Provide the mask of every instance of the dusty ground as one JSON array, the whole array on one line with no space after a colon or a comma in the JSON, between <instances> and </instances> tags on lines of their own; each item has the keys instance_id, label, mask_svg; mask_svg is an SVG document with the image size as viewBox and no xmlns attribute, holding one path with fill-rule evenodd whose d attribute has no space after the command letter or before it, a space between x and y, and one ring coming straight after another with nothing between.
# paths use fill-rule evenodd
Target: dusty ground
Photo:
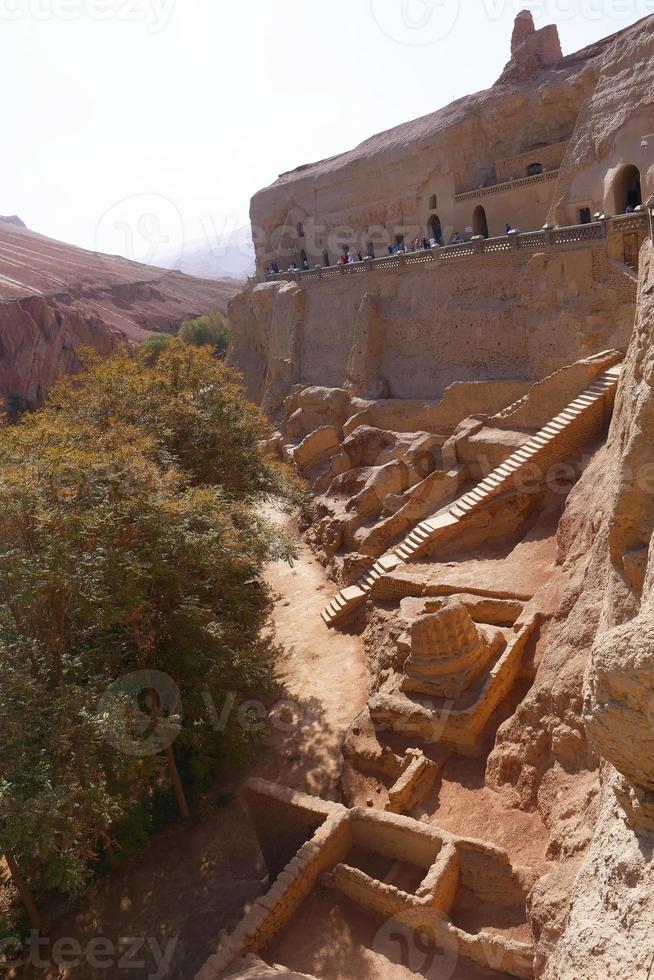
<instances>
[{"instance_id":1,"label":"dusty ground","mask_svg":"<svg viewBox=\"0 0 654 980\"><path fill-rule=\"evenodd\" d=\"M509 980L509 975L495 970L491 971L459 960L456 954L445 953L442 949L431 949L400 920L383 921L363 911L351 902L328 895L324 897L314 894L304 904L288 928L281 933L266 951L266 962L281 963L290 969L316 976L326 980L408 980L415 978L426 980Z\"/></svg>"},{"instance_id":2,"label":"dusty ground","mask_svg":"<svg viewBox=\"0 0 654 980\"><path fill-rule=\"evenodd\" d=\"M265 870L258 860L258 848L248 820L238 801L197 817L188 825L177 824L151 840L137 858L97 883L78 900L74 908L48 910L42 934L51 938L38 951L44 967L33 966L5 972L5 976L49 980L65 976L79 980L164 976L178 980L189 980L215 948L222 930L234 928L246 904L261 893ZM270 725L269 750L255 768L256 774L315 792L335 794L340 768L340 747L344 730L366 701L368 676L360 639L325 630L319 615L322 608L336 590L304 545L299 559L292 568L281 562L268 567L265 577L278 595L272 616L275 643L284 651L279 671L282 700L274 711ZM83 957L81 963L60 969L54 965L53 944L67 936L76 939L85 950L90 940L105 936L117 950L123 937L149 937L145 944L132 956L132 964L119 965L120 956L127 957L128 946L123 943L123 952L109 955L107 968L95 968ZM169 942L173 943L170 970L159 975L149 940L164 950ZM66 963L75 959L64 949Z\"/></svg>"}]
</instances>

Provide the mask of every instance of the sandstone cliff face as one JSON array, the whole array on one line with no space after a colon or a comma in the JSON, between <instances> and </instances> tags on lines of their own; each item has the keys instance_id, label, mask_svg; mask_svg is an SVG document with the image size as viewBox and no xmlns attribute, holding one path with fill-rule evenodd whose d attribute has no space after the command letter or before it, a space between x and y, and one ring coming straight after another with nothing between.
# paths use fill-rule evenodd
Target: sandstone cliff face
<instances>
[{"instance_id":1,"label":"sandstone cliff face","mask_svg":"<svg viewBox=\"0 0 654 980\"><path fill-rule=\"evenodd\" d=\"M592 845L574 887L566 931L548 968L547 978L583 980L606 972L618 978L647 977L654 961L654 627L653 623L654 573L650 550L654 523L652 488L654 425L654 356L654 253L648 245L643 253L638 315L627 357L626 369L607 449L610 466L607 516L603 523L603 548L596 551L589 574L606 582L599 626L586 676L584 718L592 744L608 762L602 769L602 806ZM593 955L592 973L587 962L590 951Z\"/></svg>"},{"instance_id":2,"label":"sandstone cliff face","mask_svg":"<svg viewBox=\"0 0 654 980\"><path fill-rule=\"evenodd\" d=\"M643 201L654 191L654 170L649 149L641 146L642 136L652 132L652 53L654 41L654 16L571 55L562 56L557 28L553 24L536 32L532 15L524 11L516 20L510 60L497 83L488 90L465 97L436 112L374 136L348 152L287 172L252 198L251 219L256 232L257 268L260 274L273 259L286 269L290 262L317 264L336 261L347 245L366 254L371 246L378 257L398 235L409 241L439 229L447 243L455 230L462 234L502 235L507 221L524 231L540 229L547 218L553 223L578 224L583 212L623 213L625 204L617 190L622 166L639 167Z\"/></svg>"},{"instance_id":3,"label":"sandstone cliff face","mask_svg":"<svg viewBox=\"0 0 654 980\"><path fill-rule=\"evenodd\" d=\"M652 489L654 429L654 255L649 245L643 251L638 317L628 352L609 437L571 495L559 532L559 557L569 580L551 630L535 684L515 715L501 728L488 767L488 779L517 807L538 807L550 829L552 855L573 858L541 882L532 897L531 920L540 943L537 974L551 980L590 980L602 975L628 980L646 978L654 960L654 707L654 631L652 616L654 576L650 548L654 522ZM597 784L591 772L599 762L601 779ZM575 856L591 839L590 846L581 860Z\"/></svg>"},{"instance_id":4,"label":"sandstone cliff face","mask_svg":"<svg viewBox=\"0 0 654 980\"><path fill-rule=\"evenodd\" d=\"M598 60L599 74L596 87L583 108L561 168L550 217L552 222L567 223L577 215L577 205L590 201L593 212L596 208L611 213L624 210L624 201L617 200L613 188L615 179L625 164L639 167L644 201L654 190L654 167L650 145L642 146L642 138L654 130L654 88L650 74L654 53L654 17L650 16L609 40Z\"/></svg>"},{"instance_id":5,"label":"sandstone cliff face","mask_svg":"<svg viewBox=\"0 0 654 980\"><path fill-rule=\"evenodd\" d=\"M75 371L79 366L76 350L80 345L91 345L104 354L116 343L142 341L154 330L172 330L185 319L208 313L215 307L224 309L239 285L228 281L205 281L131 262L117 257L88 252L29 232L18 219L0 219L0 396L17 395L30 405L37 405L60 375Z\"/></svg>"},{"instance_id":6,"label":"sandstone cliff face","mask_svg":"<svg viewBox=\"0 0 654 980\"><path fill-rule=\"evenodd\" d=\"M363 397L440 398L448 385L458 381L539 380L566 364L604 349L626 347L634 321L635 285L626 273L610 263L604 251L583 248L575 251L476 257L448 263L446 268L412 267L308 284L266 283L240 293L230 304L230 320L234 329L231 362L243 372L249 396L260 403L269 391L265 406L274 411L295 382L347 388Z\"/></svg>"}]
</instances>

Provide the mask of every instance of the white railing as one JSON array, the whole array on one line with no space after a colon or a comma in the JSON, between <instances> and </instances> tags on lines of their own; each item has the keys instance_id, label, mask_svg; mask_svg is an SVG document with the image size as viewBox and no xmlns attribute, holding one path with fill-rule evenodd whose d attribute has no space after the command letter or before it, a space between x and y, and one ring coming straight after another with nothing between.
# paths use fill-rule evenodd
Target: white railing
<instances>
[{"instance_id":1,"label":"white railing","mask_svg":"<svg viewBox=\"0 0 654 980\"><path fill-rule=\"evenodd\" d=\"M612 232L621 233L634 230L641 231L648 228L648 213L644 211L636 213L616 216L584 224L544 229L525 233L513 232L508 235L489 239L475 238L470 241L413 252L393 254L374 259L367 258L360 262L324 267L316 267L305 270L288 271L249 279L250 284L279 281L314 282L369 272L394 270L421 265L434 265L459 259L473 258L482 255L494 255L521 250L535 250L553 248L572 248L603 240Z\"/></svg>"},{"instance_id":2,"label":"white railing","mask_svg":"<svg viewBox=\"0 0 654 980\"><path fill-rule=\"evenodd\" d=\"M472 189L455 195L455 201L458 203L473 200L477 198L504 192L556 179L559 174L559 169L553 170L546 170L534 175L511 179L498 183Z\"/></svg>"}]
</instances>

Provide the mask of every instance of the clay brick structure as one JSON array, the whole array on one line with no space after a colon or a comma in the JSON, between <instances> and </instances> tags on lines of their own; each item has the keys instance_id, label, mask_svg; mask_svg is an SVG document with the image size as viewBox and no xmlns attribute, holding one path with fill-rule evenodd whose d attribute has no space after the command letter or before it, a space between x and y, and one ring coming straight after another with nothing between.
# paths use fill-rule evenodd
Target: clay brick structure
<instances>
[{"instance_id":1,"label":"clay brick structure","mask_svg":"<svg viewBox=\"0 0 654 980\"><path fill-rule=\"evenodd\" d=\"M331 890L377 918L381 929L389 919L413 930L425 930L435 947L453 958L496 969L525 980L534 976L532 945L483 927L484 912L492 920L491 910L506 909L514 917L523 915L526 896L536 880L531 870L512 865L506 852L480 841L459 837L399 815L326 803L262 780L250 780L246 787L246 798L257 829L267 826L264 853L269 853L271 839L285 823L284 811L287 807L292 824L304 810L308 829L319 812L324 817L320 826L299 848L280 872L275 857L269 869L275 880L268 894L257 901L238 927L196 975L196 980L218 980L248 954L257 953L265 958L267 949L283 930L293 928L293 919L309 896L320 887ZM478 930L471 934L456 924L460 914L469 901L474 900L480 913ZM365 870L372 856L389 870L381 881ZM287 845L284 837L278 853L283 853Z\"/></svg>"}]
</instances>

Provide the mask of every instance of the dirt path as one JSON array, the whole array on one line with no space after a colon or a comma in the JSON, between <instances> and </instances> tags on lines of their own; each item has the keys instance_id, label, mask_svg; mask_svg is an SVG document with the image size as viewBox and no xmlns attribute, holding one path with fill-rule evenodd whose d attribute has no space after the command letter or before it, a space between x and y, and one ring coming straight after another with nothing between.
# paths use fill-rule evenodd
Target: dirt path
<instances>
[{"instance_id":1,"label":"dirt path","mask_svg":"<svg viewBox=\"0 0 654 980\"><path fill-rule=\"evenodd\" d=\"M272 619L275 641L283 650L276 675L284 692L282 700L273 710L269 719L271 755L259 768L265 778L282 780L287 785L328 797L335 797L342 763L341 746L346 729L365 704L368 696L369 676L361 638L340 632L327 630L320 616L322 609L338 591L307 546L301 543L299 559L291 565L281 562L270 565L265 577L276 596Z\"/></svg>"},{"instance_id":2,"label":"dirt path","mask_svg":"<svg viewBox=\"0 0 654 980\"><path fill-rule=\"evenodd\" d=\"M41 935L48 938L36 952L43 966L26 965L3 973L5 977L47 980L68 977L78 980L160 977L189 980L215 949L222 930L231 930L241 917L244 906L260 894L265 873L247 817L237 800L196 815L189 825L176 824L150 840L137 857L116 870L111 876L97 882L71 906L49 909ZM337 792L341 758L340 747L345 729L365 703L369 683L361 639L327 631L319 614L336 590L305 546L293 567L281 562L268 566L265 577L276 595L270 634L280 653L278 676L281 695L268 720L268 749L254 768L254 773L308 791L334 796ZM99 958L89 960L89 943L102 937L106 943ZM55 942L65 939L73 942L55 952ZM144 937L138 944L125 943L125 937Z\"/></svg>"}]
</instances>

